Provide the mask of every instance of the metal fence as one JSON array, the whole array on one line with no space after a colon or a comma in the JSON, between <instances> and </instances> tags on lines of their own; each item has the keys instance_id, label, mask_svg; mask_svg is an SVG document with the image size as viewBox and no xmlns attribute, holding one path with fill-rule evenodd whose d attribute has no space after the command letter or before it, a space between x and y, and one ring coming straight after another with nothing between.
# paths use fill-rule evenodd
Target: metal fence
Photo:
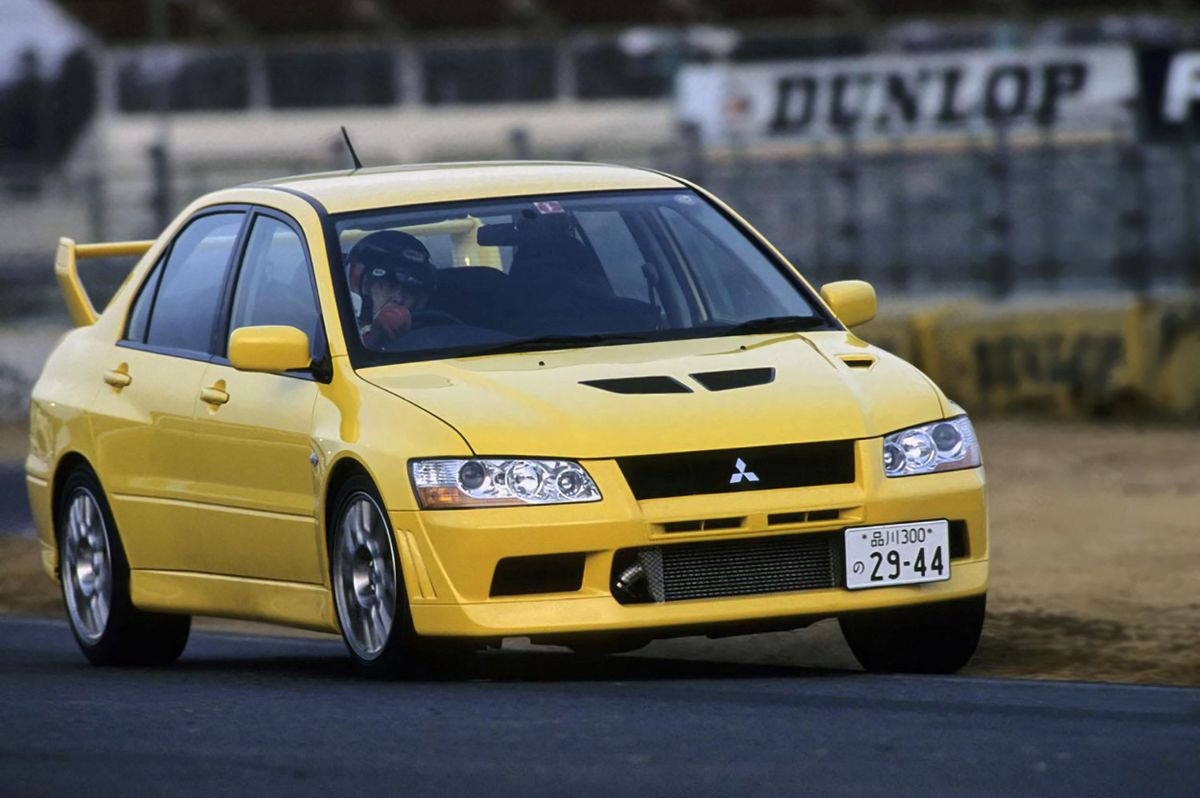
<instances>
[{"instance_id":1,"label":"metal fence","mask_svg":"<svg viewBox=\"0 0 1200 798\"><path fill-rule=\"evenodd\" d=\"M896 140L868 145L849 140L770 157L739 149L708 153L687 138L668 150L616 153L582 145L568 152L538 152L526 137L514 136L498 145L497 156L596 158L649 166L691 178L713 190L753 223L816 282L853 277L870 280L887 292L970 291L1004 295L1016 291L1120 288L1143 291L1159 287L1200 286L1200 148L1193 139L1151 145L1119 133L1087 141L1065 140L1047 129L1042 136L1012 140L1000 129L993 136L942 144ZM213 189L279 175L345 167L345 153L331 152L326 159L224 164L173 163L151 151L145 169L121 173L92 168L72 177L0 173L0 222L17 228L0 239L0 291L11 309L21 285L49 279L53 241L62 233L92 240L154 237L171 215L197 195ZM45 229L20 221L24 213L42 220Z\"/></svg>"},{"instance_id":2,"label":"metal fence","mask_svg":"<svg viewBox=\"0 0 1200 798\"><path fill-rule=\"evenodd\" d=\"M735 151L715 160L698 150L659 159L661 167L693 178L728 201L816 281L859 277L896 292L937 290L985 292L1000 296L1016 291L1122 288L1139 291L1187 285L1200 287L1200 184L1200 150L1193 141L1149 145L1119 134L1088 141L1061 141L1051 133L1012 142L999 130L992 137L929 147L898 139L866 151L850 138L833 147L815 147L803 157L756 158Z\"/></svg>"}]
</instances>

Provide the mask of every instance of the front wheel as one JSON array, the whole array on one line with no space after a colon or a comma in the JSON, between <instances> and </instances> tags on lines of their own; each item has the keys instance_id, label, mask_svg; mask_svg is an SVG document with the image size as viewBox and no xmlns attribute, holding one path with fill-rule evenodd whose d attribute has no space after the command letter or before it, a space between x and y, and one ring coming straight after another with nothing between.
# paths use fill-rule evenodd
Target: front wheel
<instances>
[{"instance_id":1,"label":"front wheel","mask_svg":"<svg viewBox=\"0 0 1200 798\"><path fill-rule=\"evenodd\" d=\"M161 665L170 663L183 652L190 632L190 616L145 612L134 607L129 594L129 567L112 514L98 480L90 470L81 467L67 477L60 495L56 516L58 531L61 586L73 634L85 657L95 665Z\"/></svg>"},{"instance_id":2,"label":"front wheel","mask_svg":"<svg viewBox=\"0 0 1200 798\"><path fill-rule=\"evenodd\" d=\"M986 593L966 599L852 614L839 617L840 626L849 647L866 671L885 673L953 673L962 668L975 652L983 625L986 603Z\"/></svg>"},{"instance_id":3,"label":"front wheel","mask_svg":"<svg viewBox=\"0 0 1200 798\"><path fill-rule=\"evenodd\" d=\"M377 492L367 477L357 476L347 481L338 492L331 541L331 582L342 636L351 655L366 671L379 674L394 673L413 663L416 639L395 547L393 534Z\"/></svg>"}]
</instances>

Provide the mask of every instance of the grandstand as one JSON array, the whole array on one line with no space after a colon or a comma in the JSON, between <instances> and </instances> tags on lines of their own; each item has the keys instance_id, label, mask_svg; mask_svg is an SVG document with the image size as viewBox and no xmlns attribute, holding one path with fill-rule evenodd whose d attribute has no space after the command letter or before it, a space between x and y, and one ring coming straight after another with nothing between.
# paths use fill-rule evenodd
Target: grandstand
<instances>
[{"instance_id":1,"label":"grandstand","mask_svg":"<svg viewBox=\"0 0 1200 798\"><path fill-rule=\"evenodd\" d=\"M146 146L164 135L164 125L147 117L171 114L172 156L184 163L326 161L338 123L355 129L362 149L380 161L406 161L529 153L604 157L669 146L679 139L671 104L675 75L685 63L759 61L1062 43L1146 42L1169 47L1196 38L1198 16L1193 4L1177 0L1150 2L975 0L949 4L927 0L610 0L314 0L298 3L215 0L58 0L57 5L92 33L101 134L86 155L125 171L145 161ZM253 135L265 123L273 129L270 137Z\"/></svg>"},{"instance_id":2,"label":"grandstand","mask_svg":"<svg viewBox=\"0 0 1200 798\"><path fill-rule=\"evenodd\" d=\"M1162 84L1170 55L1200 44L1200 11L1186 0L1138 2L999 0L756 0L314 0L303 2L208 0L57 0L56 5L89 32L86 50L74 56L73 99L57 104L87 119L71 146L35 145L31 167L0 169L0 255L37 252L65 230L87 239L152 235L185 200L208 189L270 176L348 166L337 128L345 124L366 164L504 157L580 158L650 165L702 179L724 193L815 273L909 274L916 262L928 281L978 280L999 257L1048 274L1070 270L1070 255L1107 274L1110 261L1152 250L1167 275L1183 275L1185 254L1196 235L1173 200L1146 211L1120 205L1141 186L1156 184L1193 202L1190 150L1130 151L1151 121L1133 74L1102 97L1109 115L1076 115L1069 139L1056 130L1073 120L1025 120L1028 136L1009 136L989 118L955 132L957 144L927 148L925 129L910 126L858 147L838 124L828 124L825 144L802 134L768 137L742 123L746 94L699 98L720 124L717 136L701 136L676 88L682 70L787 63L920 64L931 58L949 97L959 79L947 59L987 61L986 77L1025 91L1004 60L1032 52L1088 50L1098 76L1114 62L1102 48L1123 48L1125 61ZM1079 90L1074 64L1037 63L1037 92ZM1116 214L1130 221L1109 239L1090 234ZM1061 230L1042 232L1040 219L1061 208ZM904 75L881 68L879 83L890 87ZM1069 180L1086 181L1084 197L1068 192ZM1028 108L1055 105L1031 95Z\"/></svg>"}]
</instances>

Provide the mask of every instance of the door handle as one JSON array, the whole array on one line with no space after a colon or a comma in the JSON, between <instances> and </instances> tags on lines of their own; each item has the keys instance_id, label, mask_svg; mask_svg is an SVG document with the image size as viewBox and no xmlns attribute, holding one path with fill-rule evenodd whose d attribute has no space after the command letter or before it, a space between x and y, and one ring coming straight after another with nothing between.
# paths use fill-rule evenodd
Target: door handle
<instances>
[{"instance_id":1,"label":"door handle","mask_svg":"<svg viewBox=\"0 0 1200 798\"><path fill-rule=\"evenodd\" d=\"M127 364L121 364L117 369L106 371L103 376L104 382L110 386L119 390L131 384L133 378L129 375Z\"/></svg>"},{"instance_id":2,"label":"door handle","mask_svg":"<svg viewBox=\"0 0 1200 798\"><path fill-rule=\"evenodd\" d=\"M224 389L225 385L224 381L220 381L214 385L202 389L200 395L203 402L212 405L223 405L229 401L230 396Z\"/></svg>"}]
</instances>

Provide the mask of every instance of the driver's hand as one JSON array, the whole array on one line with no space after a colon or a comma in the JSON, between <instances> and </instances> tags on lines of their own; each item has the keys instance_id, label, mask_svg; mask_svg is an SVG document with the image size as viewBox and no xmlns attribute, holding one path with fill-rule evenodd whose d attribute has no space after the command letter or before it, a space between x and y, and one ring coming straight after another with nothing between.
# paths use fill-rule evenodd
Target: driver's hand
<instances>
[{"instance_id":1,"label":"driver's hand","mask_svg":"<svg viewBox=\"0 0 1200 798\"><path fill-rule=\"evenodd\" d=\"M387 341L397 337L410 329L412 325L412 316L408 308L401 304L394 302L389 302L379 311L372 323L371 329L363 342L370 347L376 347Z\"/></svg>"},{"instance_id":2,"label":"driver's hand","mask_svg":"<svg viewBox=\"0 0 1200 798\"><path fill-rule=\"evenodd\" d=\"M409 330L412 325L412 316L408 308L401 304L394 302L388 302L376 316L373 322L373 329L383 329L389 337L393 338L400 334Z\"/></svg>"}]
</instances>

